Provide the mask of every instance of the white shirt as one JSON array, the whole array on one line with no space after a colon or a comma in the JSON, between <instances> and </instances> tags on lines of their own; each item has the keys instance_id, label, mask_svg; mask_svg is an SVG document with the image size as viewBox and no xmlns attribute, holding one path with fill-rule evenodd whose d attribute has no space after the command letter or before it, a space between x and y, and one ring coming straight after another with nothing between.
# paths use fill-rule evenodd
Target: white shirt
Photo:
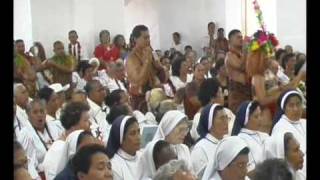
<instances>
[{"instance_id":1,"label":"white shirt","mask_svg":"<svg viewBox=\"0 0 320 180\"><path fill-rule=\"evenodd\" d=\"M198 142L196 144L193 149L191 153L191 159L194 171L198 177L203 175L200 175L202 170L204 170L210 158L212 158L216 148L219 141L219 140L210 134L207 134L205 138L203 138Z\"/></svg>"},{"instance_id":2,"label":"white shirt","mask_svg":"<svg viewBox=\"0 0 320 180\"><path fill-rule=\"evenodd\" d=\"M63 134L65 130L63 126L62 125L60 120L56 119L50 115L48 113L46 116L46 120L47 122L51 121L51 123L55 128L57 132L59 137Z\"/></svg>"},{"instance_id":3,"label":"white shirt","mask_svg":"<svg viewBox=\"0 0 320 180\"><path fill-rule=\"evenodd\" d=\"M81 78L77 72L73 72L72 75L72 83L75 84L76 88L75 86L76 89L84 90L84 88L87 82L85 79Z\"/></svg>"},{"instance_id":4,"label":"white shirt","mask_svg":"<svg viewBox=\"0 0 320 180\"><path fill-rule=\"evenodd\" d=\"M102 107L99 106L91 100L89 99L91 98L87 98L88 105L90 106L89 115L90 115L91 127L90 127L94 136L96 137L97 135L97 131L98 129L101 134L100 135L102 138L102 140L106 146L108 140L109 134L111 128L111 124L110 124L106 121L106 117L109 112L109 109L104 103Z\"/></svg>"},{"instance_id":5,"label":"white shirt","mask_svg":"<svg viewBox=\"0 0 320 180\"><path fill-rule=\"evenodd\" d=\"M176 44L173 42L172 41L171 48L174 48L175 50L180 52L184 54L184 43L179 42L181 43L180 44Z\"/></svg>"},{"instance_id":6,"label":"white shirt","mask_svg":"<svg viewBox=\"0 0 320 180\"><path fill-rule=\"evenodd\" d=\"M186 82L181 81L180 77L176 76L170 76L170 79L172 83L176 90L177 90L186 86L187 83L191 82L193 78L193 74L187 74L187 78Z\"/></svg>"},{"instance_id":7,"label":"white shirt","mask_svg":"<svg viewBox=\"0 0 320 180\"><path fill-rule=\"evenodd\" d=\"M40 138L46 143L46 147L49 149L53 142L54 141L58 139L58 133L55 127L56 126L53 126L51 122L46 122L50 133L53 139L51 140L47 130L45 129L43 133L37 130L38 134L38 136L34 128L30 126L28 127L24 127L21 131L19 136L18 137L18 141L20 142L24 149L26 153L27 157L31 158L30 159L34 158L34 154L35 155L36 161L35 163L37 167L38 171L43 171L42 163L44 159L45 155L47 151L44 145L41 141Z\"/></svg>"},{"instance_id":8,"label":"white shirt","mask_svg":"<svg viewBox=\"0 0 320 180\"><path fill-rule=\"evenodd\" d=\"M103 87L107 87L108 83L108 81L109 77L104 69L103 70L99 70L98 69L97 74L94 78L93 76L93 79L98 80L99 80Z\"/></svg>"},{"instance_id":9,"label":"white shirt","mask_svg":"<svg viewBox=\"0 0 320 180\"><path fill-rule=\"evenodd\" d=\"M271 136L274 137L283 137L286 132L291 132L295 138L300 144L300 150L305 154L304 159L304 163L303 168L302 170L305 175L306 173L306 161L307 157L306 150L306 121L305 119L301 119L298 121L290 121L286 115L282 115L282 116L278 122L275 125L272 130L272 132Z\"/></svg>"},{"instance_id":10,"label":"white shirt","mask_svg":"<svg viewBox=\"0 0 320 180\"><path fill-rule=\"evenodd\" d=\"M124 151L120 148L111 160L113 176L113 180L122 180L137 179L137 174L138 162L140 155L140 154L138 151L135 156L130 155Z\"/></svg>"},{"instance_id":11,"label":"white shirt","mask_svg":"<svg viewBox=\"0 0 320 180\"><path fill-rule=\"evenodd\" d=\"M248 172L253 170L257 164L263 162L266 158L265 154L266 148L268 148L265 143L266 139L270 138L269 137L269 135L265 133L256 131L254 131L244 128L243 127L238 135L241 138L246 142L249 147L250 150L249 157Z\"/></svg>"},{"instance_id":12,"label":"white shirt","mask_svg":"<svg viewBox=\"0 0 320 180\"><path fill-rule=\"evenodd\" d=\"M189 169L192 169L191 156L189 148L184 144L178 144L174 145L171 145L173 148L178 158L178 160L184 160L186 162Z\"/></svg>"},{"instance_id":13,"label":"white shirt","mask_svg":"<svg viewBox=\"0 0 320 180\"><path fill-rule=\"evenodd\" d=\"M24 127L31 126L31 124L28 119L28 116L25 110L23 109L18 105L16 105L16 114L14 118L14 132L15 132L17 137L19 136L20 132Z\"/></svg>"},{"instance_id":14,"label":"white shirt","mask_svg":"<svg viewBox=\"0 0 320 180\"><path fill-rule=\"evenodd\" d=\"M39 89L44 88L42 87L49 86L50 85L48 81L44 78L42 73L41 72L37 72L36 74L37 78L37 82Z\"/></svg>"},{"instance_id":15,"label":"white shirt","mask_svg":"<svg viewBox=\"0 0 320 180\"><path fill-rule=\"evenodd\" d=\"M89 59L86 49L83 44L80 43L80 59L77 59L78 57L78 44L76 43L77 44L72 45L74 44L71 44L71 53L73 53L69 55L73 55L75 53L76 56L75 57L77 60L89 60ZM75 51L74 53L74 49L75 47Z\"/></svg>"},{"instance_id":16,"label":"white shirt","mask_svg":"<svg viewBox=\"0 0 320 180\"><path fill-rule=\"evenodd\" d=\"M107 81L107 86L110 91L110 93L115 90L120 89L126 92L127 92L127 90L124 85L120 80L117 80L113 78L109 77Z\"/></svg>"}]
</instances>

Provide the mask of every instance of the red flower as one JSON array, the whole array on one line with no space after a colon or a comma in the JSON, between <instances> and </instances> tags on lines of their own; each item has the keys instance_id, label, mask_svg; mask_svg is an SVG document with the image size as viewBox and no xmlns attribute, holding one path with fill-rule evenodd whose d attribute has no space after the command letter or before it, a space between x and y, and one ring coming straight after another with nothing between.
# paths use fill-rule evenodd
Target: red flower
<instances>
[{"instance_id":1,"label":"red flower","mask_svg":"<svg viewBox=\"0 0 320 180\"><path fill-rule=\"evenodd\" d=\"M269 39L274 47L276 47L279 43L275 36L272 34L269 36Z\"/></svg>"}]
</instances>

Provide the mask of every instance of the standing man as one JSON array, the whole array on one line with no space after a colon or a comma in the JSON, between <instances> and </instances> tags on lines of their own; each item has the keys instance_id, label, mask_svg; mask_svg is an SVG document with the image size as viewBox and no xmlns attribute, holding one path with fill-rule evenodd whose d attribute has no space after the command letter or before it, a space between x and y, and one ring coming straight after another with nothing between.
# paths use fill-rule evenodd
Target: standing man
<instances>
[{"instance_id":1,"label":"standing man","mask_svg":"<svg viewBox=\"0 0 320 180\"><path fill-rule=\"evenodd\" d=\"M228 103L229 107L233 113L236 113L239 106L242 102L251 99L251 85L250 81L246 75L246 61L245 57L242 52L243 42L243 38L241 32L235 29L228 34L230 49L226 56L225 62L226 68L229 78L229 94Z\"/></svg>"},{"instance_id":2,"label":"standing man","mask_svg":"<svg viewBox=\"0 0 320 180\"><path fill-rule=\"evenodd\" d=\"M68 36L70 43L68 45L68 51L69 55L72 55L75 59L78 64L80 60L87 60L88 58L86 53L85 52L85 48L80 43L78 40L78 36L76 31L75 30L71 30L70 32L69 30Z\"/></svg>"},{"instance_id":3,"label":"standing man","mask_svg":"<svg viewBox=\"0 0 320 180\"><path fill-rule=\"evenodd\" d=\"M224 36L224 30L223 28L219 28L218 31L218 36L214 43L215 47L215 53L219 51L220 49L220 51L224 51L226 53L228 50L228 41Z\"/></svg>"},{"instance_id":4,"label":"standing man","mask_svg":"<svg viewBox=\"0 0 320 180\"><path fill-rule=\"evenodd\" d=\"M147 105L145 99L145 93L153 88L161 87L161 82L165 80L165 72L159 60L154 58L152 52L153 51L150 45L150 37L149 32L147 27L143 25L137 25L133 30L131 35L134 41L135 46L129 55L126 66L127 70L128 80L130 85L129 90L130 96L131 94L131 99L133 110L139 110L144 113L148 112L147 111Z\"/></svg>"},{"instance_id":5,"label":"standing man","mask_svg":"<svg viewBox=\"0 0 320 180\"><path fill-rule=\"evenodd\" d=\"M216 26L214 22L209 22L208 25L208 35L204 37L204 39L202 47L203 52L203 56L209 55L213 55L214 54L213 50L214 52L214 42L215 26Z\"/></svg>"}]
</instances>

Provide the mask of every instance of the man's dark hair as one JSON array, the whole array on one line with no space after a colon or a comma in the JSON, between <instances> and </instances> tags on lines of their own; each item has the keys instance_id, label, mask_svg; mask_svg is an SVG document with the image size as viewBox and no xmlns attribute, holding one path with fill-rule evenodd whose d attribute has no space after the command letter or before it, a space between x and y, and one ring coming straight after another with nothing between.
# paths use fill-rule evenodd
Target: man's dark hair
<instances>
[{"instance_id":1,"label":"man's dark hair","mask_svg":"<svg viewBox=\"0 0 320 180\"><path fill-rule=\"evenodd\" d=\"M85 71L88 69L94 67L92 65L87 62L89 61L83 61L85 62L81 64L79 68L81 73L82 78L85 74Z\"/></svg>"},{"instance_id":2,"label":"man's dark hair","mask_svg":"<svg viewBox=\"0 0 320 180\"><path fill-rule=\"evenodd\" d=\"M230 40L232 36L233 36L238 33L241 33L241 31L237 29L234 29L230 31L228 35L228 39Z\"/></svg>"},{"instance_id":3,"label":"man's dark hair","mask_svg":"<svg viewBox=\"0 0 320 180\"><path fill-rule=\"evenodd\" d=\"M73 34L73 33L77 35L78 36L76 31L74 30L70 30L72 31L69 31L68 35Z\"/></svg>"},{"instance_id":4,"label":"man's dark hair","mask_svg":"<svg viewBox=\"0 0 320 180\"><path fill-rule=\"evenodd\" d=\"M107 122L110 124L112 124L114 120L118 117L122 115L129 115L129 108L127 104L116 104L112 106L111 107L109 114L106 117Z\"/></svg>"},{"instance_id":5,"label":"man's dark hair","mask_svg":"<svg viewBox=\"0 0 320 180\"><path fill-rule=\"evenodd\" d=\"M181 37L179 33L178 32L174 32L173 35L174 36L178 36L179 39Z\"/></svg>"},{"instance_id":6,"label":"man's dark hair","mask_svg":"<svg viewBox=\"0 0 320 180\"><path fill-rule=\"evenodd\" d=\"M218 28L218 32L224 32L224 29L222 28Z\"/></svg>"},{"instance_id":7,"label":"man's dark hair","mask_svg":"<svg viewBox=\"0 0 320 180\"><path fill-rule=\"evenodd\" d=\"M198 94L198 98L201 103L202 106L204 106L208 104L211 100L212 98L216 97L217 93L219 89L220 85L219 81L215 78L208 78L207 80L206 78L200 86Z\"/></svg>"},{"instance_id":8,"label":"man's dark hair","mask_svg":"<svg viewBox=\"0 0 320 180\"><path fill-rule=\"evenodd\" d=\"M91 166L92 158L92 156L98 153L102 153L106 155L105 147L101 145L97 144L91 144L89 145L83 146L83 147L79 149L72 159L72 165L74 172L74 173L76 176L78 172L81 172L87 174Z\"/></svg>"},{"instance_id":9,"label":"man's dark hair","mask_svg":"<svg viewBox=\"0 0 320 180\"><path fill-rule=\"evenodd\" d=\"M141 32L144 31L148 31L148 28L144 25L137 25L137 27L136 25L132 31L131 36L134 38L139 38L141 36Z\"/></svg>"},{"instance_id":10,"label":"man's dark hair","mask_svg":"<svg viewBox=\"0 0 320 180\"><path fill-rule=\"evenodd\" d=\"M178 56L177 58L173 60L172 67L172 75L175 76L180 76L180 72L181 64L186 61L185 57L183 56Z\"/></svg>"},{"instance_id":11,"label":"man's dark hair","mask_svg":"<svg viewBox=\"0 0 320 180\"><path fill-rule=\"evenodd\" d=\"M216 62L215 67L216 71L220 70L220 68L224 66L224 59L223 58L219 58Z\"/></svg>"},{"instance_id":12,"label":"man's dark hair","mask_svg":"<svg viewBox=\"0 0 320 180\"><path fill-rule=\"evenodd\" d=\"M279 62L280 58L283 53L286 54L286 51L283 49L282 48L278 49L275 53L275 57L278 62Z\"/></svg>"},{"instance_id":13,"label":"man's dark hair","mask_svg":"<svg viewBox=\"0 0 320 180\"><path fill-rule=\"evenodd\" d=\"M53 44L54 49L58 44L64 44L62 42L58 40L59 41L55 41Z\"/></svg>"},{"instance_id":14,"label":"man's dark hair","mask_svg":"<svg viewBox=\"0 0 320 180\"><path fill-rule=\"evenodd\" d=\"M80 144L81 144L85 137L92 136L93 138L93 134L89 131L83 131L79 134L76 144L76 149L78 149Z\"/></svg>"},{"instance_id":15,"label":"man's dark hair","mask_svg":"<svg viewBox=\"0 0 320 180\"><path fill-rule=\"evenodd\" d=\"M155 163L159 161L158 156L163 149L165 148L169 148L170 146L171 145L167 142L163 140L159 140L154 146L153 151L153 159Z\"/></svg>"},{"instance_id":16,"label":"man's dark hair","mask_svg":"<svg viewBox=\"0 0 320 180\"><path fill-rule=\"evenodd\" d=\"M15 42L15 44L19 43L23 43L25 42L21 39L17 39Z\"/></svg>"},{"instance_id":17,"label":"man's dark hair","mask_svg":"<svg viewBox=\"0 0 320 180\"><path fill-rule=\"evenodd\" d=\"M188 49L188 48L192 50L192 46L190 45L186 45L184 48L184 50Z\"/></svg>"},{"instance_id":18,"label":"man's dark hair","mask_svg":"<svg viewBox=\"0 0 320 180\"><path fill-rule=\"evenodd\" d=\"M91 80L87 82L84 88L84 89L86 92L88 96L89 96L89 95L91 92L92 91L96 88L97 88L97 84L101 83L100 82L99 80Z\"/></svg>"},{"instance_id":19,"label":"man's dark hair","mask_svg":"<svg viewBox=\"0 0 320 180\"><path fill-rule=\"evenodd\" d=\"M215 25L215 23L213 22L209 22L208 24L208 28L210 25Z\"/></svg>"},{"instance_id":20,"label":"man's dark hair","mask_svg":"<svg viewBox=\"0 0 320 180\"><path fill-rule=\"evenodd\" d=\"M282 67L285 69L288 62L291 58L295 57L295 54L291 53L284 55L282 63Z\"/></svg>"},{"instance_id":21,"label":"man's dark hair","mask_svg":"<svg viewBox=\"0 0 320 180\"><path fill-rule=\"evenodd\" d=\"M74 126L78 124L81 118L82 113L90 110L90 108L87 104L80 102L72 102L70 103L69 103L63 108L60 116L60 120L63 127L67 130Z\"/></svg>"},{"instance_id":22,"label":"man's dark hair","mask_svg":"<svg viewBox=\"0 0 320 180\"><path fill-rule=\"evenodd\" d=\"M200 58L200 63L201 63L206 60L210 61L209 60L208 58L210 58L208 56L204 56Z\"/></svg>"},{"instance_id":23,"label":"man's dark hair","mask_svg":"<svg viewBox=\"0 0 320 180\"><path fill-rule=\"evenodd\" d=\"M286 161L282 159L268 159L263 162L257 165L255 169L255 172L253 176L252 180L293 180L293 178Z\"/></svg>"},{"instance_id":24,"label":"man's dark hair","mask_svg":"<svg viewBox=\"0 0 320 180\"><path fill-rule=\"evenodd\" d=\"M121 89L117 89L113 91L107 96L106 96L105 100L105 104L110 107L111 107L116 104L119 104L121 99L121 93L123 93L125 92Z\"/></svg>"},{"instance_id":25,"label":"man's dark hair","mask_svg":"<svg viewBox=\"0 0 320 180\"><path fill-rule=\"evenodd\" d=\"M51 97L54 92L54 90L47 86L46 86L42 88L41 88L38 93L38 97L41 99L43 99L47 102L45 103L48 103Z\"/></svg>"}]
</instances>

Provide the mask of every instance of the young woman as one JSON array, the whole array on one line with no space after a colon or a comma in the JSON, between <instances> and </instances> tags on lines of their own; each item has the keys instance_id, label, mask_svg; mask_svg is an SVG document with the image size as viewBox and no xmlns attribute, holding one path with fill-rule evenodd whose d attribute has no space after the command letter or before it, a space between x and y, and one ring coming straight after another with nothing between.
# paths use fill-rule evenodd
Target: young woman
<instances>
[{"instance_id":1,"label":"young woman","mask_svg":"<svg viewBox=\"0 0 320 180\"><path fill-rule=\"evenodd\" d=\"M130 116L119 116L112 124L112 125L106 150L108 156L111 160L113 175L113 179L117 180L136 179L137 175L137 163L139 159L140 155L138 151L140 148L140 130L139 125L137 121L134 117Z\"/></svg>"},{"instance_id":2,"label":"young woman","mask_svg":"<svg viewBox=\"0 0 320 180\"><path fill-rule=\"evenodd\" d=\"M188 74L188 65L186 59L183 57L178 57L173 61L172 66L172 75L170 78L171 81L175 89L175 91L178 91L178 89L185 87L187 83L192 81L193 76Z\"/></svg>"},{"instance_id":3,"label":"young woman","mask_svg":"<svg viewBox=\"0 0 320 180\"><path fill-rule=\"evenodd\" d=\"M191 159L194 171L195 171L197 176L201 177L204 170L211 156L215 151L217 145L221 139L223 139L224 135L228 134L228 117L224 110L223 106L216 104L210 104L205 106L202 111L200 117L200 121L197 129L200 135L200 140L196 144L193 149L191 155Z\"/></svg>"}]
</instances>

